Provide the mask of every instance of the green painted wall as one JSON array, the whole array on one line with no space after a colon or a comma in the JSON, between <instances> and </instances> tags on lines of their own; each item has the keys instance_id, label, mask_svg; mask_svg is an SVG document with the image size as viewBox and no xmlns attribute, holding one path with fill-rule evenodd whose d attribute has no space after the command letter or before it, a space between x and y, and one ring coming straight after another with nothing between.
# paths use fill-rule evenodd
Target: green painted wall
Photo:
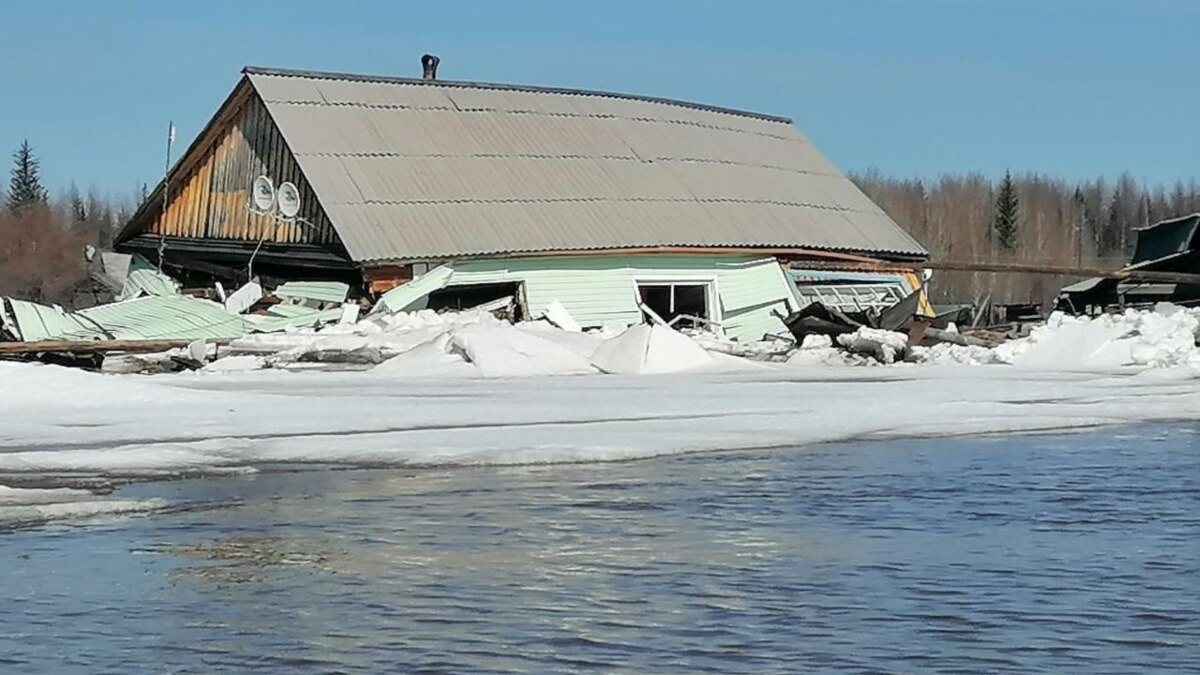
<instances>
[{"instance_id":1,"label":"green painted wall","mask_svg":"<svg viewBox=\"0 0 1200 675\"><path fill-rule=\"evenodd\" d=\"M639 280L691 280L715 282L724 328L729 337L744 341L759 340L764 333L782 333L787 331L771 311L788 314L788 302L794 302L788 282L775 258L730 255L614 255L492 259L454 262L450 285L524 281L529 310L535 317L555 300L560 301L576 320L585 326L597 326L607 322L636 323L642 321L635 297L635 282Z\"/></svg>"}]
</instances>

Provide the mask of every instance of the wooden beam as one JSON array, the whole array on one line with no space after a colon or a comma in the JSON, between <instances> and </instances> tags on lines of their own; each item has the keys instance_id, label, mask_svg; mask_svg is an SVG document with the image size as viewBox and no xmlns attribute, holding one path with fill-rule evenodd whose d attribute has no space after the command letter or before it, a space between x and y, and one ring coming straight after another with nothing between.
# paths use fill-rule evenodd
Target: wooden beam
<instances>
[{"instance_id":1,"label":"wooden beam","mask_svg":"<svg viewBox=\"0 0 1200 675\"><path fill-rule=\"evenodd\" d=\"M1055 265L1011 263L997 263L966 261L932 261L924 263L914 264L914 267L951 271L969 271L999 273L1022 273L1063 276L1096 277L1120 280L1153 281L1171 283L1200 284L1200 274L1190 273L1122 268L1114 270L1109 269Z\"/></svg>"},{"instance_id":2,"label":"wooden beam","mask_svg":"<svg viewBox=\"0 0 1200 675\"><path fill-rule=\"evenodd\" d=\"M1081 277L1097 277L1109 279L1169 283L1194 284L1200 285L1200 274L1123 268L1114 270L1098 268L1037 264L942 260L911 263L913 269L925 269L949 271L962 271L1006 274L1017 273ZM835 269L849 271L881 271L890 265L886 263L862 263L860 264L838 264ZM805 268L809 263L799 262L793 264L793 268Z\"/></svg>"},{"instance_id":3,"label":"wooden beam","mask_svg":"<svg viewBox=\"0 0 1200 675\"><path fill-rule=\"evenodd\" d=\"M236 281L245 276L243 271L232 268L187 257L175 256L168 258L164 256L163 266L194 270L206 273L220 279Z\"/></svg>"},{"instance_id":4,"label":"wooden beam","mask_svg":"<svg viewBox=\"0 0 1200 675\"><path fill-rule=\"evenodd\" d=\"M25 342L0 342L0 356L8 356L31 355L49 353L65 353L80 354L114 352L155 352L188 346L193 340L93 340L89 341L47 341ZM220 339L216 340L205 340L206 343L219 344L229 344L229 339Z\"/></svg>"}]
</instances>

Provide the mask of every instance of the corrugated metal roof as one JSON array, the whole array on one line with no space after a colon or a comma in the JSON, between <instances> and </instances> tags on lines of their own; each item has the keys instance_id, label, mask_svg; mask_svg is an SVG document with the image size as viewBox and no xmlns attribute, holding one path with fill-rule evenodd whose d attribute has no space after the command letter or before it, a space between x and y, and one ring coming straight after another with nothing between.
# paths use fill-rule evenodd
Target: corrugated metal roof
<instances>
[{"instance_id":1,"label":"corrugated metal roof","mask_svg":"<svg viewBox=\"0 0 1200 675\"><path fill-rule=\"evenodd\" d=\"M163 273L140 256L132 256L121 292L117 296L117 300L126 300L148 295L157 296L178 295L181 291L181 284L171 277Z\"/></svg>"},{"instance_id":2,"label":"corrugated metal roof","mask_svg":"<svg viewBox=\"0 0 1200 675\"><path fill-rule=\"evenodd\" d=\"M285 305L281 304L272 306L266 315L245 315L246 319L255 332L278 332L293 328L306 328L335 322L340 318L342 311L341 306L322 310L298 305Z\"/></svg>"},{"instance_id":3,"label":"corrugated metal roof","mask_svg":"<svg viewBox=\"0 0 1200 675\"><path fill-rule=\"evenodd\" d=\"M150 296L93 307L75 313L101 326L116 339L215 339L239 337L248 333L252 326L240 316L227 312L222 305L214 302L182 295Z\"/></svg>"},{"instance_id":4,"label":"corrugated metal roof","mask_svg":"<svg viewBox=\"0 0 1200 675\"><path fill-rule=\"evenodd\" d=\"M61 308L8 298L0 298L0 324L18 340L29 341L54 340L156 340L161 339L180 340L236 338L253 332L272 332L337 322L343 312L341 304L324 310L299 305L279 304L272 306L267 315L242 315L231 313L218 303L185 295L155 296L151 295L67 313ZM326 284L324 288L336 295L337 289Z\"/></svg>"},{"instance_id":5,"label":"corrugated metal roof","mask_svg":"<svg viewBox=\"0 0 1200 675\"><path fill-rule=\"evenodd\" d=\"M49 306L11 298L0 298L0 322L17 339L23 341L66 340L82 340L103 339L108 337L101 327L86 319L65 311L60 306Z\"/></svg>"},{"instance_id":6,"label":"corrugated metal roof","mask_svg":"<svg viewBox=\"0 0 1200 675\"><path fill-rule=\"evenodd\" d=\"M342 282L320 281L294 281L281 284L272 292L275 296L285 299L307 300L322 303L341 304L346 300L349 290L349 285Z\"/></svg>"},{"instance_id":7,"label":"corrugated metal roof","mask_svg":"<svg viewBox=\"0 0 1200 675\"><path fill-rule=\"evenodd\" d=\"M597 92L255 69L246 69L247 77L264 101L353 259L358 261L415 260L504 253L668 246L713 246L803 248L923 256L927 252L849 181L786 119L667 100Z\"/></svg>"}]
</instances>

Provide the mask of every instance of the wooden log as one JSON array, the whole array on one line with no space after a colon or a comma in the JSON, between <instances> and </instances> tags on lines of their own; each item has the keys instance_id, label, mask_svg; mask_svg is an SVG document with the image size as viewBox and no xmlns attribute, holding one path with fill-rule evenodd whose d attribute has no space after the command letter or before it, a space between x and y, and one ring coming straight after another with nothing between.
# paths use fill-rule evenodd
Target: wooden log
<instances>
[{"instance_id":1,"label":"wooden log","mask_svg":"<svg viewBox=\"0 0 1200 675\"><path fill-rule=\"evenodd\" d=\"M186 347L195 340L85 340L83 341L68 341L0 342L0 356L22 356L49 353L66 353L79 354L117 352L135 353L140 352L155 352ZM229 344L229 339L206 340L207 343L220 344Z\"/></svg>"},{"instance_id":2,"label":"wooden log","mask_svg":"<svg viewBox=\"0 0 1200 675\"><path fill-rule=\"evenodd\" d=\"M990 273L1021 273L1079 277L1096 277L1121 280L1150 281L1167 283L1200 284L1200 274L1177 272L1123 268L1114 270L1097 268L1036 264L941 260L912 263L911 267L915 269L925 268L935 270L983 272ZM849 271L879 271L890 263L850 263L838 263L835 269ZM823 264L805 261L792 264L794 268L802 269L806 267L820 268Z\"/></svg>"}]
</instances>

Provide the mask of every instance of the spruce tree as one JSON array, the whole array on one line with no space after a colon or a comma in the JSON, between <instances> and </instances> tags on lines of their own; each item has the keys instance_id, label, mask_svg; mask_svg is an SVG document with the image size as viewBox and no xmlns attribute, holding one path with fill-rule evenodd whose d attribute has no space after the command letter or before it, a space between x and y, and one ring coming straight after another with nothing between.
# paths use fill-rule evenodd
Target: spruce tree
<instances>
[{"instance_id":1,"label":"spruce tree","mask_svg":"<svg viewBox=\"0 0 1200 675\"><path fill-rule=\"evenodd\" d=\"M87 208L82 196L73 182L68 189L68 196L72 216L74 224L82 224L88 220L88 213Z\"/></svg>"},{"instance_id":2,"label":"spruce tree","mask_svg":"<svg viewBox=\"0 0 1200 675\"><path fill-rule=\"evenodd\" d=\"M1015 249L1017 245L1017 235L1019 227L1019 201L1014 183L1010 172L1006 171L996 199L991 231L995 243L1004 249L1011 250Z\"/></svg>"},{"instance_id":3,"label":"spruce tree","mask_svg":"<svg viewBox=\"0 0 1200 675\"><path fill-rule=\"evenodd\" d=\"M11 213L16 214L33 205L46 203L48 199L47 190L41 185L38 173L39 169L39 162L33 154L31 147L26 139L13 154L14 164L12 169L7 201L7 206Z\"/></svg>"}]
</instances>

